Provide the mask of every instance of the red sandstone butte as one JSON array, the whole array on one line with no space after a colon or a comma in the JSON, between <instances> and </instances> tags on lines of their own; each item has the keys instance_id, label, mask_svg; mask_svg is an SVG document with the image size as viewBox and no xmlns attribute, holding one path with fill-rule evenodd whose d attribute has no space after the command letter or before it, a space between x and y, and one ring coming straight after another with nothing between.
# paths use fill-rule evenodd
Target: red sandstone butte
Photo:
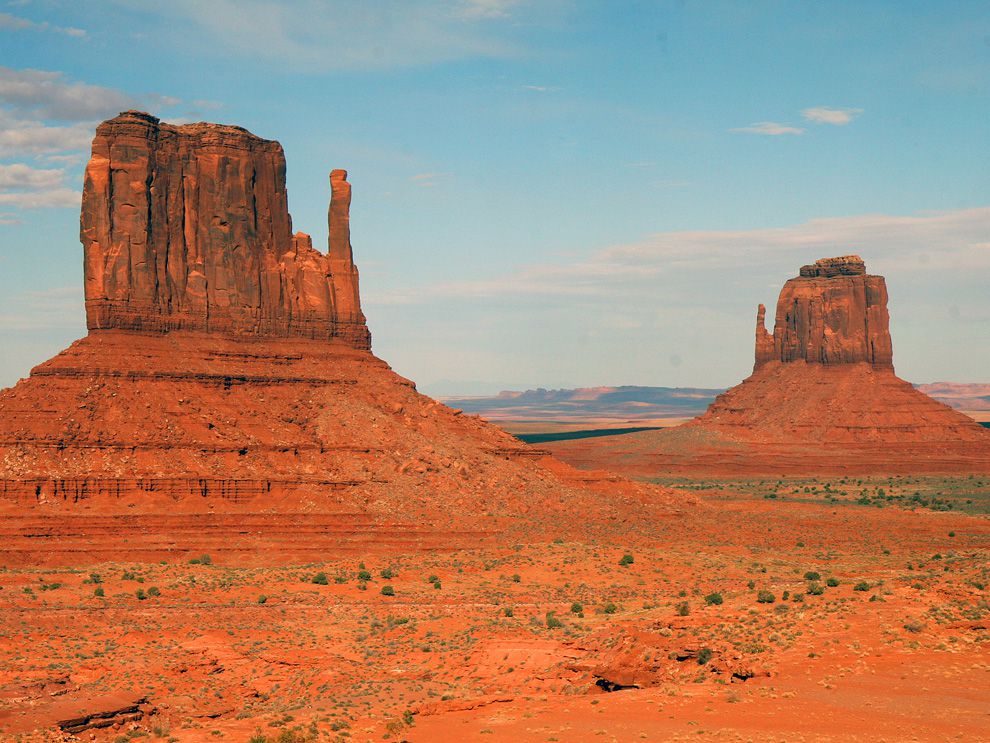
<instances>
[{"instance_id":1,"label":"red sandstone butte","mask_svg":"<svg viewBox=\"0 0 990 743\"><path fill-rule=\"evenodd\" d=\"M630 519L644 523L665 510L663 491L623 481L612 475L579 473L489 424L426 398L371 352L350 242L350 187L345 170L332 170L328 254L316 251L305 233L292 234L285 189L285 161L281 146L236 127L202 123L173 127L141 112L127 112L99 125L86 175L81 218L89 333L0 395L0 564L77 564L82 562L181 559L207 552L216 559L258 564L310 561L328 556L471 546L509 531L518 534L562 529L567 514L583 513L582 528Z\"/></svg>"},{"instance_id":2,"label":"red sandstone butte","mask_svg":"<svg viewBox=\"0 0 990 743\"><path fill-rule=\"evenodd\" d=\"M784 474L990 472L990 432L962 413L930 398L894 374L885 278L867 274L863 259L855 255L823 259L801 268L798 276L787 281L779 294L772 336L765 328L765 307L760 304L757 314L754 371L749 378L717 397L704 414L678 428L595 439L551 443L548 448L566 461L579 466L606 467L626 474L651 475L660 473L725 474Z\"/></svg>"},{"instance_id":3,"label":"red sandstone butte","mask_svg":"<svg viewBox=\"0 0 990 743\"><path fill-rule=\"evenodd\" d=\"M308 235L292 232L285 183L286 164L280 143L262 139L239 127L203 123L173 126L143 112L129 111L99 125L85 176L79 234L84 248L85 291L88 329L195 330L233 334L326 339L338 337L357 348L370 348L370 337L360 308L358 282L349 239L350 186L342 169L331 173L332 198L329 214L329 256L314 250Z\"/></svg>"},{"instance_id":4,"label":"red sandstone butte","mask_svg":"<svg viewBox=\"0 0 990 743\"><path fill-rule=\"evenodd\" d=\"M789 362L799 360L827 365L865 362L877 367L892 367L892 347L889 329L886 282L882 276L867 275L864 262L859 256L851 255L821 260L801 268L799 276L786 281L778 299L775 324L772 336L767 333L763 321L766 309L761 304L757 310L756 368L771 361Z\"/></svg>"}]
</instances>

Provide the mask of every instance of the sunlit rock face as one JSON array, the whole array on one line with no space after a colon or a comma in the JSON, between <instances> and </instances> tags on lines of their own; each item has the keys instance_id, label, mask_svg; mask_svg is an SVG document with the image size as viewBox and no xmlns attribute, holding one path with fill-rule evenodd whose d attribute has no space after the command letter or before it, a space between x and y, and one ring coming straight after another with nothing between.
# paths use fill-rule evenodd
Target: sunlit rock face
<instances>
[{"instance_id":1,"label":"sunlit rock face","mask_svg":"<svg viewBox=\"0 0 990 743\"><path fill-rule=\"evenodd\" d=\"M331 174L330 242L328 255L313 249L308 234L293 232L287 205L284 152L278 142L262 139L239 127L204 123L172 126L142 112L129 111L98 126L85 178L80 227L84 256L87 323L90 330L121 329L155 331L188 330L229 334L342 340L357 348L370 349L370 336L360 306L357 270L352 260L348 222L350 186L342 169Z\"/></svg>"},{"instance_id":2,"label":"sunlit rock face","mask_svg":"<svg viewBox=\"0 0 990 743\"><path fill-rule=\"evenodd\" d=\"M755 363L756 370L769 361L789 362L798 361L827 365L865 363L875 366L892 368L892 346L889 329L888 298L885 281L882 276L868 275L863 261L858 255L824 259L802 267L798 277L787 280L778 298L773 335L767 332L764 324L765 308L760 304L757 317Z\"/></svg>"}]
</instances>

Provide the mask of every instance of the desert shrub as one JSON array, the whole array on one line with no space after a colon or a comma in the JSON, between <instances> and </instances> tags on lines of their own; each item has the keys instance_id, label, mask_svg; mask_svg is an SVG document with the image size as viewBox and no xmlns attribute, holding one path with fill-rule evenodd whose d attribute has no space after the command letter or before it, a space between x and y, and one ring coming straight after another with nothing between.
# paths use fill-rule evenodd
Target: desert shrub
<instances>
[{"instance_id":1,"label":"desert shrub","mask_svg":"<svg viewBox=\"0 0 990 743\"><path fill-rule=\"evenodd\" d=\"M617 606L612 602L607 602L602 609L603 613L608 614L614 614L617 610Z\"/></svg>"},{"instance_id":2,"label":"desert shrub","mask_svg":"<svg viewBox=\"0 0 990 743\"><path fill-rule=\"evenodd\" d=\"M807 571L804 575L804 579L808 581L816 581L820 580L821 576L819 572L813 571Z\"/></svg>"},{"instance_id":3,"label":"desert shrub","mask_svg":"<svg viewBox=\"0 0 990 743\"><path fill-rule=\"evenodd\" d=\"M836 587L839 585L839 581L835 578L831 577L826 580L826 585L829 587Z\"/></svg>"},{"instance_id":4,"label":"desert shrub","mask_svg":"<svg viewBox=\"0 0 990 743\"><path fill-rule=\"evenodd\" d=\"M439 577L434 574L432 574L428 577L427 582L431 583L435 583L439 581Z\"/></svg>"},{"instance_id":5,"label":"desert shrub","mask_svg":"<svg viewBox=\"0 0 990 743\"><path fill-rule=\"evenodd\" d=\"M258 604L264 604L267 602L268 598L266 595L259 595L257 601Z\"/></svg>"},{"instance_id":6,"label":"desert shrub","mask_svg":"<svg viewBox=\"0 0 990 743\"><path fill-rule=\"evenodd\" d=\"M912 633L919 633L923 630L925 626L923 623L915 621L910 621L903 624L904 629Z\"/></svg>"},{"instance_id":7,"label":"desert shrub","mask_svg":"<svg viewBox=\"0 0 990 743\"><path fill-rule=\"evenodd\" d=\"M189 560L189 564L193 564L212 565L212 559L209 554L204 554L197 558L193 558Z\"/></svg>"},{"instance_id":8,"label":"desert shrub","mask_svg":"<svg viewBox=\"0 0 990 743\"><path fill-rule=\"evenodd\" d=\"M505 607L503 611L504 616L510 618L514 616L514 613L512 607Z\"/></svg>"},{"instance_id":9,"label":"desert shrub","mask_svg":"<svg viewBox=\"0 0 990 743\"><path fill-rule=\"evenodd\" d=\"M717 592L714 592L704 597L706 605L719 605L723 604L723 598L721 594Z\"/></svg>"},{"instance_id":10,"label":"desert shrub","mask_svg":"<svg viewBox=\"0 0 990 743\"><path fill-rule=\"evenodd\" d=\"M318 585L328 585L328 579L327 575L323 572L319 572L312 577L311 582Z\"/></svg>"},{"instance_id":11,"label":"desert shrub","mask_svg":"<svg viewBox=\"0 0 990 743\"><path fill-rule=\"evenodd\" d=\"M807 593L811 595L821 595L825 592L825 588L820 584L816 582L811 582L807 588Z\"/></svg>"},{"instance_id":12,"label":"desert shrub","mask_svg":"<svg viewBox=\"0 0 990 743\"><path fill-rule=\"evenodd\" d=\"M853 590L858 591L864 592L870 590L870 585L865 581L860 581L853 586Z\"/></svg>"},{"instance_id":13,"label":"desert shrub","mask_svg":"<svg viewBox=\"0 0 990 743\"><path fill-rule=\"evenodd\" d=\"M573 602L570 608L571 613L576 614L581 614L583 611L583 605L579 602Z\"/></svg>"},{"instance_id":14,"label":"desert shrub","mask_svg":"<svg viewBox=\"0 0 990 743\"><path fill-rule=\"evenodd\" d=\"M786 589L782 594L782 599L783 601L787 601L790 597L790 592Z\"/></svg>"},{"instance_id":15,"label":"desert shrub","mask_svg":"<svg viewBox=\"0 0 990 743\"><path fill-rule=\"evenodd\" d=\"M135 591L135 596L136 596L138 600L144 600L148 597L143 589L137 589L136 593Z\"/></svg>"},{"instance_id":16,"label":"desert shrub","mask_svg":"<svg viewBox=\"0 0 990 743\"><path fill-rule=\"evenodd\" d=\"M776 599L775 595L770 591L766 589L760 589L757 594L757 602L760 603L768 603L766 604L774 603Z\"/></svg>"},{"instance_id":17,"label":"desert shrub","mask_svg":"<svg viewBox=\"0 0 990 743\"><path fill-rule=\"evenodd\" d=\"M155 597L160 596L160 591L157 587L153 586L148 589L147 593L149 597Z\"/></svg>"},{"instance_id":18,"label":"desert shrub","mask_svg":"<svg viewBox=\"0 0 990 743\"><path fill-rule=\"evenodd\" d=\"M704 665L708 663L711 659L713 655L713 651L709 648L706 647L701 649L698 653L697 657L697 661L699 665Z\"/></svg>"},{"instance_id":19,"label":"desert shrub","mask_svg":"<svg viewBox=\"0 0 990 743\"><path fill-rule=\"evenodd\" d=\"M632 554L627 553L622 556L619 562L620 565L625 566L630 565L634 563L634 558Z\"/></svg>"},{"instance_id":20,"label":"desert shrub","mask_svg":"<svg viewBox=\"0 0 990 743\"><path fill-rule=\"evenodd\" d=\"M751 580L749 580L747 584L747 587L751 590L755 588L755 581Z\"/></svg>"},{"instance_id":21,"label":"desert shrub","mask_svg":"<svg viewBox=\"0 0 990 743\"><path fill-rule=\"evenodd\" d=\"M436 590L440 590L442 587L441 581L437 580L433 582L433 588Z\"/></svg>"},{"instance_id":22,"label":"desert shrub","mask_svg":"<svg viewBox=\"0 0 990 743\"><path fill-rule=\"evenodd\" d=\"M89 577L88 582L92 584L98 584L102 583L102 579L100 574L95 573L91 573Z\"/></svg>"},{"instance_id":23,"label":"desert shrub","mask_svg":"<svg viewBox=\"0 0 990 743\"><path fill-rule=\"evenodd\" d=\"M94 591L94 596L99 597L103 597L105 596L105 592L103 588L101 587L97 587Z\"/></svg>"},{"instance_id":24,"label":"desert shrub","mask_svg":"<svg viewBox=\"0 0 990 743\"><path fill-rule=\"evenodd\" d=\"M551 611L546 613L545 619L546 627L549 629L553 629L560 628L564 626L562 621L555 616L555 612Z\"/></svg>"},{"instance_id":25,"label":"desert shrub","mask_svg":"<svg viewBox=\"0 0 990 743\"><path fill-rule=\"evenodd\" d=\"M521 582L521 576L518 574L513 574L511 577L512 582L519 583Z\"/></svg>"},{"instance_id":26,"label":"desert shrub","mask_svg":"<svg viewBox=\"0 0 990 743\"><path fill-rule=\"evenodd\" d=\"M392 579L395 574L393 568L387 567L380 571L381 578L386 579Z\"/></svg>"},{"instance_id":27,"label":"desert shrub","mask_svg":"<svg viewBox=\"0 0 990 743\"><path fill-rule=\"evenodd\" d=\"M361 569L358 573L357 577L359 581L366 582L373 580L371 573L365 569Z\"/></svg>"},{"instance_id":28,"label":"desert shrub","mask_svg":"<svg viewBox=\"0 0 990 743\"><path fill-rule=\"evenodd\" d=\"M386 596L394 596L395 592L394 588L390 585L386 585L381 588L381 595Z\"/></svg>"},{"instance_id":29,"label":"desert shrub","mask_svg":"<svg viewBox=\"0 0 990 743\"><path fill-rule=\"evenodd\" d=\"M684 601L677 604L676 609L676 613L680 616L687 616L690 612L690 608L688 602Z\"/></svg>"}]
</instances>

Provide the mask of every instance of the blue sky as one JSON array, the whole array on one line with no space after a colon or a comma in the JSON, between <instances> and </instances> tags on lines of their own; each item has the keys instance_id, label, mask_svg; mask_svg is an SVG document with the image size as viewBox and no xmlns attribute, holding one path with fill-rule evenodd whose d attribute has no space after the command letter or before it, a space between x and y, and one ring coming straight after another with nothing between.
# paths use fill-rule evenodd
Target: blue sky
<instances>
[{"instance_id":1,"label":"blue sky","mask_svg":"<svg viewBox=\"0 0 990 743\"><path fill-rule=\"evenodd\" d=\"M430 393L442 394L516 387L618 384L728 386L749 374L756 303L774 304L779 286L803 264L824 256L858 251L889 283L896 369L909 381L988 381L990 376L990 10L986 2L638 2L563 0L195 1L0 2L0 384L7 385L84 333L77 213L82 170L96 122L134 106L169 120L234 122L285 146L293 226L325 242L326 173L344 166L353 185L352 236L376 352Z\"/></svg>"}]
</instances>

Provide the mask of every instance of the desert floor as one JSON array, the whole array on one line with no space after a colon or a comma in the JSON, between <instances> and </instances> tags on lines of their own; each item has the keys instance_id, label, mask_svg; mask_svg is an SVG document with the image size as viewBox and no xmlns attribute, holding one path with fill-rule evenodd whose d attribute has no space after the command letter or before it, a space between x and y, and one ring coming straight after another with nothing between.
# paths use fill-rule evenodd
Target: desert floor
<instances>
[{"instance_id":1,"label":"desert floor","mask_svg":"<svg viewBox=\"0 0 990 743\"><path fill-rule=\"evenodd\" d=\"M593 544L557 540L527 544L493 544L485 549L411 554L374 554L301 566L253 568L206 559L162 564L95 564L76 569L6 568L0 571L0 729L4 740L69 740L73 729L81 740L260 741L349 740L435 741L832 740L990 740L990 478L900 478L826 480L666 481L685 495L678 513L651 526L648 537L626 542L622 534Z\"/></svg>"}]
</instances>

